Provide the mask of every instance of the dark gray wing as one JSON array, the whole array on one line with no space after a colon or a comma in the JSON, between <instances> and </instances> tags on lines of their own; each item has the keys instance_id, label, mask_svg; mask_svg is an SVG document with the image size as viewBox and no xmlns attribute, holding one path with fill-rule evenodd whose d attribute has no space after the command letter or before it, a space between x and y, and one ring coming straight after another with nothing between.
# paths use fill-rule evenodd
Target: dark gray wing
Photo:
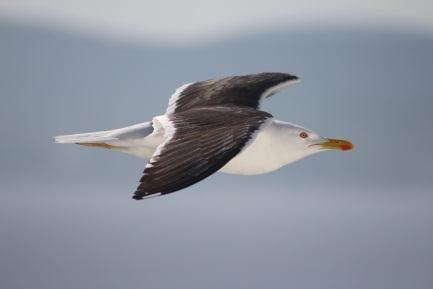
<instances>
[{"instance_id":1,"label":"dark gray wing","mask_svg":"<svg viewBox=\"0 0 433 289\"><path fill-rule=\"evenodd\" d=\"M146 197L174 192L196 183L217 171L239 153L256 130L272 116L268 113L250 108L228 107L215 107L211 108L200 108L174 114L168 116L168 125L164 128L173 134L162 144L158 148L146 167L142 178L133 198L138 200Z\"/></svg>"},{"instance_id":2,"label":"dark gray wing","mask_svg":"<svg viewBox=\"0 0 433 289\"><path fill-rule=\"evenodd\" d=\"M222 78L196 82L185 85L177 89L175 93L171 96L166 114L176 113L194 108L202 107L221 106L236 106L249 107L258 109L260 104L260 100L270 96L282 90L299 79L296 76L284 73L261 73L255 74Z\"/></svg>"}]
</instances>

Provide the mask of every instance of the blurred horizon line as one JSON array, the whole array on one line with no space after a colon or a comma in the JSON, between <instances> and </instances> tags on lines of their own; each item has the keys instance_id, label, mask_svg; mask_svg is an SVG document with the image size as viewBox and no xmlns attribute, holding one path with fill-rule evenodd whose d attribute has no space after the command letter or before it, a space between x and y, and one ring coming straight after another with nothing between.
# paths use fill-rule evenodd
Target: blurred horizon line
<instances>
[{"instance_id":1,"label":"blurred horizon line","mask_svg":"<svg viewBox=\"0 0 433 289\"><path fill-rule=\"evenodd\" d=\"M105 42L115 44L121 44L143 46L147 46L151 48L160 48L169 46L175 49L201 48L223 42L230 42L241 39L246 39L261 35L272 34L276 34L288 32L298 32L307 33L311 31L325 30L342 31L355 30L367 32L373 30L380 32L417 35L433 39L433 26L428 28L412 23L400 23L389 21L366 22L356 21L347 22L343 19L335 19L321 23L320 21L304 21L294 25L290 21L286 23L270 23L255 30L250 30L246 27L238 27L232 30L228 33L216 32L212 35L192 34L183 38L170 37L170 35L163 36L150 33L140 35L140 33L123 33L120 31L106 31L108 30L86 27L79 27L69 23L56 23L56 21L47 20L32 18L28 19L17 17L5 17L5 15L0 15L0 26L5 26L21 28L35 28L57 33L63 33L67 35Z\"/></svg>"}]
</instances>

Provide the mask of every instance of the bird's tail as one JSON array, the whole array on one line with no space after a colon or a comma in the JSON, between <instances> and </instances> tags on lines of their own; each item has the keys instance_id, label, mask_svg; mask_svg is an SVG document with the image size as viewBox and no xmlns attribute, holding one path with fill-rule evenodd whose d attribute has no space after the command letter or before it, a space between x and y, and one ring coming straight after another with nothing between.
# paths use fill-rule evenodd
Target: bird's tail
<instances>
[{"instance_id":1,"label":"bird's tail","mask_svg":"<svg viewBox=\"0 0 433 289\"><path fill-rule=\"evenodd\" d=\"M104 143L104 142L116 140L116 139L117 138L112 136L112 131L99 131L95 132L83 133L77 134L65 135L55 136L54 139L56 143L65 144L76 143L74 144L95 143Z\"/></svg>"},{"instance_id":2,"label":"bird's tail","mask_svg":"<svg viewBox=\"0 0 433 289\"><path fill-rule=\"evenodd\" d=\"M92 132L76 134L55 136L54 139L56 143L65 144L70 144L72 143L85 145L99 147L110 147L118 141L142 139L153 132L152 122L146 122L118 129L103 131Z\"/></svg>"}]
</instances>

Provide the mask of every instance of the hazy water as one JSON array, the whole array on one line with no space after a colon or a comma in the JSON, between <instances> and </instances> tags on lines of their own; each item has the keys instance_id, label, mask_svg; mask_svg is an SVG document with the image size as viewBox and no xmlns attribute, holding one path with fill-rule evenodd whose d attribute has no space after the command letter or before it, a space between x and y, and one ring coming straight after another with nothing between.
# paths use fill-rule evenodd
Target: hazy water
<instances>
[{"instance_id":1,"label":"hazy water","mask_svg":"<svg viewBox=\"0 0 433 289\"><path fill-rule=\"evenodd\" d=\"M137 202L130 199L130 192L125 192L126 183L108 186L94 183L71 187L65 184L12 185L0 195L1 266L1 288L238 288L430 288L433 283L433 228L432 195L425 191L362 191L355 188L315 189L296 188L292 189L240 188L234 193L222 184L223 190L201 191L204 185L164 197Z\"/></svg>"}]
</instances>

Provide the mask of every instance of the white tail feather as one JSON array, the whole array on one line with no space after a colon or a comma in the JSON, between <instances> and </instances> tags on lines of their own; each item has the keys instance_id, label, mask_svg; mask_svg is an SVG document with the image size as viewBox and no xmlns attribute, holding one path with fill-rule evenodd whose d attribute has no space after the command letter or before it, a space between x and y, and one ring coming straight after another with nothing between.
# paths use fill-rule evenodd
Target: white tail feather
<instances>
[{"instance_id":1,"label":"white tail feather","mask_svg":"<svg viewBox=\"0 0 433 289\"><path fill-rule=\"evenodd\" d=\"M143 138L151 133L153 130L151 122L147 122L130 126L123 128L105 131L101 131L85 133L66 135L55 136L54 139L56 143L64 144L75 143L79 144L82 143L102 143L112 141L130 139L136 139Z\"/></svg>"},{"instance_id":2,"label":"white tail feather","mask_svg":"<svg viewBox=\"0 0 433 289\"><path fill-rule=\"evenodd\" d=\"M92 143L103 142L113 140L117 139L116 138L110 137L110 131L99 131L101 132L96 132L77 134L67 135L55 136L54 138L56 143L66 144L69 143L85 143L94 142Z\"/></svg>"}]
</instances>

